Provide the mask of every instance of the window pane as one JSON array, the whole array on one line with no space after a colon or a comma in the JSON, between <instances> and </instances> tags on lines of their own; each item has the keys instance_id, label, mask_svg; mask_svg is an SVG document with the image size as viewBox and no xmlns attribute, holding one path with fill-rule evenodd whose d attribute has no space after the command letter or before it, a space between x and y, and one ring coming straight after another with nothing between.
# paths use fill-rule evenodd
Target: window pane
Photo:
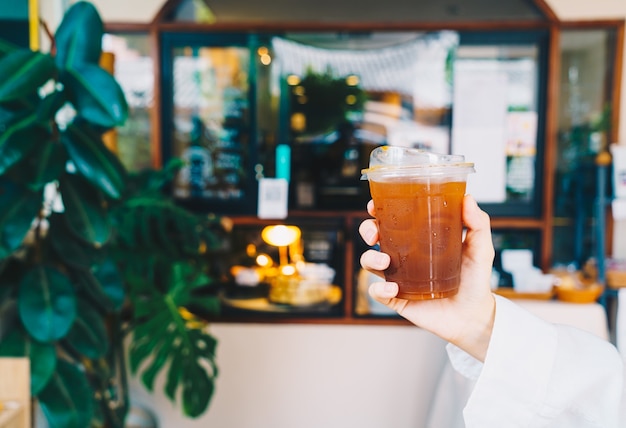
<instances>
[{"instance_id":1,"label":"window pane","mask_svg":"<svg viewBox=\"0 0 626 428\"><path fill-rule=\"evenodd\" d=\"M595 203L598 192L595 159L599 152L606 149L610 128L611 85L613 76L610 70L614 60L615 44L614 31L609 29L564 30L561 35L561 78L560 89L558 149L556 166L554 210L554 262L581 265L596 253L597 238L594 227Z\"/></svg>"},{"instance_id":2,"label":"window pane","mask_svg":"<svg viewBox=\"0 0 626 428\"><path fill-rule=\"evenodd\" d=\"M103 50L114 53L114 75L121 86L129 106L129 116L125 124L117 129L117 153L122 163L131 171L138 171L152 166L151 145L151 110L153 106L153 92L154 78L153 61L150 55L148 34L134 34L106 34L103 40Z\"/></svg>"},{"instance_id":3,"label":"window pane","mask_svg":"<svg viewBox=\"0 0 626 428\"><path fill-rule=\"evenodd\" d=\"M430 33L408 32L370 32L362 34L322 33L294 33L272 39L274 74L280 78L280 141L292 145L292 195L289 201L298 209L361 209L369 198L367 183L360 180L361 169L367 166L370 152L374 147L385 144L426 149L442 153L450 152L451 68L459 37L456 32L442 31Z\"/></svg>"},{"instance_id":4,"label":"window pane","mask_svg":"<svg viewBox=\"0 0 626 428\"><path fill-rule=\"evenodd\" d=\"M175 48L173 52L173 113L172 157L184 159L185 165L176 178L173 195L181 199L210 198L225 201L240 200L246 196L243 187L251 172L247 170L247 159L250 155L249 141L249 49L240 47L205 47L186 46Z\"/></svg>"},{"instance_id":5,"label":"window pane","mask_svg":"<svg viewBox=\"0 0 626 428\"><path fill-rule=\"evenodd\" d=\"M538 114L539 110L538 91L539 72L538 61L539 48L535 45L484 44L480 45L460 46L455 63L455 90L452 133L454 152L462 154L475 163L477 172L468 182L468 190L479 202L500 204L513 202L532 203L535 190L535 168L538 140Z\"/></svg>"}]
</instances>

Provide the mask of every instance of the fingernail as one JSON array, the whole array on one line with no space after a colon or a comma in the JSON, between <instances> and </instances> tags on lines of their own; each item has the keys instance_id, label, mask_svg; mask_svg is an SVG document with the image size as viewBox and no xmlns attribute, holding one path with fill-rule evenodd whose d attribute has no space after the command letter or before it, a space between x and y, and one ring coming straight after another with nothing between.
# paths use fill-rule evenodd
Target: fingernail
<instances>
[{"instance_id":1,"label":"fingernail","mask_svg":"<svg viewBox=\"0 0 626 428\"><path fill-rule=\"evenodd\" d=\"M385 283L384 286L384 290L385 294L390 295L394 294L395 290L395 286L393 284L389 283Z\"/></svg>"},{"instance_id":2,"label":"fingernail","mask_svg":"<svg viewBox=\"0 0 626 428\"><path fill-rule=\"evenodd\" d=\"M377 253L376 261L377 265L381 268L386 267L387 263L387 255L384 254L379 252L380 253Z\"/></svg>"}]
</instances>

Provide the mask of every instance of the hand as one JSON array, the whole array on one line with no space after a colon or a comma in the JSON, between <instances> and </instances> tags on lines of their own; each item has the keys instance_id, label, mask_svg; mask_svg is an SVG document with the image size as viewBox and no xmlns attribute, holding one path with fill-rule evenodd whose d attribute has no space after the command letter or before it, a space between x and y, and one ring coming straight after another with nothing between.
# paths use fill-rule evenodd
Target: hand
<instances>
[{"instance_id":1,"label":"hand","mask_svg":"<svg viewBox=\"0 0 626 428\"><path fill-rule=\"evenodd\" d=\"M463 201L462 219L467 231L463 246L460 286L457 294L449 298L420 301L416 301L396 298L398 287L396 283L382 281L371 284L369 292L374 299L398 312L402 316L416 325L429 331L464 350L479 360L484 361L492 331L495 313L495 301L490 288L490 277L495 253L492 242L489 216L481 210L471 196L466 195ZM384 278L384 271L389 265L390 259L387 254L371 249L362 254L360 262L363 268ZM374 219L367 219L360 224L359 231L365 242L370 246L378 242L378 229ZM375 208L372 200L367 207L369 214L375 217Z\"/></svg>"}]
</instances>

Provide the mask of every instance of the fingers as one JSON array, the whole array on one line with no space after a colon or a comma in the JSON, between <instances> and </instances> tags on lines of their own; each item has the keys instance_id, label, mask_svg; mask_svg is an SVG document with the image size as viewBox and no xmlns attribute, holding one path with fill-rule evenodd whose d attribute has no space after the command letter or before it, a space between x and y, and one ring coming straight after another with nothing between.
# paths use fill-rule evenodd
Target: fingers
<instances>
[{"instance_id":1,"label":"fingers","mask_svg":"<svg viewBox=\"0 0 626 428\"><path fill-rule=\"evenodd\" d=\"M468 230L465 242L472 255L484 258L489 258L493 260L495 252L493 246L490 223L490 219L488 214L480 209L474 199L471 195L466 195L463 201L463 221Z\"/></svg>"},{"instance_id":2,"label":"fingers","mask_svg":"<svg viewBox=\"0 0 626 428\"><path fill-rule=\"evenodd\" d=\"M378 251L370 249L363 253L360 258L360 263L363 268L377 275L382 277L384 276L382 272L389 267L390 261L390 257L386 253L382 253Z\"/></svg>"},{"instance_id":3,"label":"fingers","mask_svg":"<svg viewBox=\"0 0 626 428\"><path fill-rule=\"evenodd\" d=\"M370 200L367 205L367 209L368 213L372 216L375 216L375 209L374 205L373 200Z\"/></svg>"},{"instance_id":4,"label":"fingers","mask_svg":"<svg viewBox=\"0 0 626 428\"><path fill-rule=\"evenodd\" d=\"M371 219L367 219L362 222L359 227L359 232L361 236L366 243L371 246L375 245L379 241L378 229L375 220Z\"/></svg>"},{"instance_id":5,"label":"fingers","mask_svg":"<svg viewBox=\"0 0 626 428\"><path fill-rule=\"evenodd\" d=\"M398 291L398 284L391 282L376 282L371 284L368 290L369 294L373 298L377 301L385 305L389 305L392 299L397 295Z\"/></svg>"},{"instance_id":6,"label":"fingers","mask_svg":"<svg viewBox=\"0 0 626 428\"><path fill-rule=\"evenodd\" d=\"M490 229L490 220L488 214L480 209L477 203L474 198L470 195L465 195L463 202L463 221L467 227L473 230L486 229Z\"/></svg>"}]
</instances>

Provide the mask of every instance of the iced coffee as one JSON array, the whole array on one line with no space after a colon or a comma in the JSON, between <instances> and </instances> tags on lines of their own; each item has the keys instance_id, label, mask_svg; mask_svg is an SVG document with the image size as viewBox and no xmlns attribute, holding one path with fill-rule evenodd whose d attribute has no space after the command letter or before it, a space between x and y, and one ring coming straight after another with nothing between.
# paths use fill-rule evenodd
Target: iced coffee
<instances>
[{"instance_id":1,"label":"iced coffee","mask_svg":"<svg viewBox=\"0 0 626 428\"><path fill-rule=\"evenodd\" d=\"M397 282L399 288L398 298L417 300L444 298L456 294L460 278L462 235L462 203L466 188L467 175L474 171L473 164L465 162L464 157L457 155L441 155L404 147L383 146L374 150L370 157L370 167L364 171L364 178L369 180L370 190L376 211L376 219L379 229L380 249L391 257L391 264L384 274L387 281Z\"/></svg>"}]
</instances>

